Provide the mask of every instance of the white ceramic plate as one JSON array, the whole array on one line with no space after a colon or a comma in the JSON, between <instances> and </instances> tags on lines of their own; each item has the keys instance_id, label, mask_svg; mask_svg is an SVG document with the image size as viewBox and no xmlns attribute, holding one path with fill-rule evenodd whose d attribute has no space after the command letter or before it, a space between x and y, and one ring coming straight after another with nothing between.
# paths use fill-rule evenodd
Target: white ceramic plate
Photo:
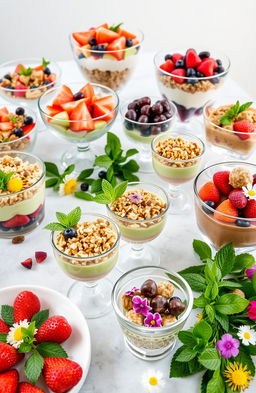
<instances>
[{"instance_id":1,"label":"white ceramic plate","mask_svg":"<svg viewBox=\"0 0 256 393\"><path fill-rule=\"evenodd\" d=\"M65 317L72 327L72 333L68 340L62 344L62 345L68 354L70 359L79 363L83 370L83 375L80 381L69 393L78 393L82 387L89 369L91 358L91 344L90 335L87 323L81 312L68 298L56 291L45 287L41 287L30 285L24 286L13 286L0 289L0 305L7 304L12 306L15 298L17 294L25 290L31 291L39 297L41 304L41 310L49 308L50 316L57 315L61 315ZM52 392L46 385L42 377L41 376L36 385L48 393ZM24 366L24 360L16 367L20 375L20 381L27 381L22 370Z\"/></svg>"}]
</instances>

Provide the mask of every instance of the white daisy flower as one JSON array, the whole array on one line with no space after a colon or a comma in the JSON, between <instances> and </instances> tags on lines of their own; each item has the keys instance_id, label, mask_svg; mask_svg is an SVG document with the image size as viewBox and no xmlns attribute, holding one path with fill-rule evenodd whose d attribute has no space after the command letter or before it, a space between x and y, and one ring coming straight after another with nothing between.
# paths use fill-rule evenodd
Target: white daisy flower
<instances>
[{"instance_id":1,"label":"white daisy flower","mask_svg":"<svg viewBox=\"0 0 256 393\"><path fill-rule=\"evenodd\" d=\"M150 369L142 376L142 381L141 381L147 393L158 393L162 390L165 385L165 383L162 372Z\"/></svg>"},{"instance_id":2,"label":"white daisy flower","mask_svg":"<svg viewBox=\"0 0 256 393\"><path fill-rule=\"evenodd\" d=\"M29 323L26 318L25 320L21 321L18 323L14 323L12 327L10 329L6 339L7 343L18 349L23 342L23 337L21 329L22 327L27 328L29 327L30 323ZM34 334L38 333L37 332L37 329L36 328Z\"/></svg>"},{"instance_id":3,"label":"white daisy flower","mask_svg":"<svg viewBox=\"0 0 256 393\"><path fill-rule=\"evenodd\" d=\"M71 174L66 176L65 177L63 181L65 182L59 185L59 190L58 192L60 196L68 195L73 193L77 190L78 186L78 183L75 177Z\"/></svg>"},{"instance_id":4,"label":"white daisy flower","mask_svg":"<svg viewBox=\"0 0 256 393\"><path fill-rule=\"evenodd\" d=\"M240 326L238 330L238 337L242 340L242 344L248 346L249 344L254 345L256 344L256 332L248 326Z\"/></svg>"},{"instance_id":5,"label":"white daisy flower","mask_svg":"<svg viewBox=\"0 0 256 393\"><path fill-rule=\"evenodd\" d=\"M242 187L242 189L244 193L244 194L247 198L256 200L256 184L252 185L253 184L249 184L246 186Z\"/></svg>"}]
</instances>

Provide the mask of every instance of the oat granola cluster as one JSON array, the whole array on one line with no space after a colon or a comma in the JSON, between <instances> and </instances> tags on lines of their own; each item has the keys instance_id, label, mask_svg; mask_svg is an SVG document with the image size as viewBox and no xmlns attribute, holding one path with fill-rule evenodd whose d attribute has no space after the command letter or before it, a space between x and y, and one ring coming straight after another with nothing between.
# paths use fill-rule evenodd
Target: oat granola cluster
<instances>
[{"instance_id":1,"label":"oat granola cluster","mask_svg":"<svg viewBox=\"0 0 256 393\"><path fill-rule=\"evenodd\" d=\"M234 123L238 121L245 120L249 121L251 123L256 125L256 108L249 108L238 114L235 118L233 118L230 124L223 126L225 129L232 130L234 129ZM217 125L217 126L221 126L221 122L220 120L225 114L233 105L224 105L217 108L210 107L208 110L207 116L209 121Z\"/></svg>"},{"instance_id":2,"label":"oat granola cluster","mask_svg":"<svg viewBox=\"0 0 256 393\"><path fill-rule=\"evenodd\" d=\"M169 88L173 88L174 89L176 88L192 94L199 92L205 92L209 90L216 89L220 87L220 83L216 84L211 83L210 78L209 80L205 80L199 81L198 82L194 84L182 83L178 83L168 75L160 75L160 80L162 84Z\"/></svg>"},{"instance_id":3,"label":"oat granola cluster","mask_svg":"<svg viewBox=\"0 0 256 393\"><path fill-rule=\"evenodd\" d=\"M229 183L232 187L237 188L241 188L248 185L253 183L253 177L251 173L247 168L241 167L236 167L230 172L229 179Z\"/></svg>"},{"instance_id":4,"label":"oat granola cluster","mask_svg":"<svg viewBox=\"0 0 256 393\"><path fill-rule=\"evenodd\" d=\"M122 85L127 82L128 79L131 73L131 70L127 68L121 71L103 71L98 69L94 69L90 70L91 69L86 68L86 66L82 66L82 68L87 78L92 82L104 85L114 90L116 90Z\"/></svg>"}]
</instances>

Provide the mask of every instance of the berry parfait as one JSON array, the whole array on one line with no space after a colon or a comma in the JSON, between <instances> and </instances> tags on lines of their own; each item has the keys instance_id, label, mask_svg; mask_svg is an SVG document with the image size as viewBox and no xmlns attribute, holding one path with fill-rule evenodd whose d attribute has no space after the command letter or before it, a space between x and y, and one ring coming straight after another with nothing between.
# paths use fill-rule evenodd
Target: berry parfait
<instances>
[{"instance_id":1,"label":"berry parfait","mask_svg":"<svg viewBox=\"0 0 256 393\"><path fill-rule=\"evenodd\" d=\"M175 121L177 111L175 105L166 99L167 98L162 99L158 97L150 97L147 96L128 100L121 106L121 113L123 124L123 128L126 135L132 142L140 145L140 153L137 161L140 167L140 172L147 173L152 173L152 163L150 151L150 144L156 135L170 131Z\"/></svg>"}]
</instances>

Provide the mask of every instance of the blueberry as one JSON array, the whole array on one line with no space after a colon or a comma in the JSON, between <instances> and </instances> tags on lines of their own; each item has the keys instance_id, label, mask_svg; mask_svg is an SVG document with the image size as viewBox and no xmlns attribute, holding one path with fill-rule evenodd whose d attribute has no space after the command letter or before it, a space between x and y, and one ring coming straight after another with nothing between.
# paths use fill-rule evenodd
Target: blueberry
<instances>
[{"instance_id":1,"label":"blueberry","mask_svg":"<svg viewBox=\"0 0 256 393\"><path fill-rule=\"evenodd\" d=\"M197 70L196 75L197 77L202 78L200 77L204 77L206 76L202 73L198 71Z\"/></svg>"},{"instance_id":2,"label":"blueberry","mask_svg":"<svg viewBox=\"0 0 256 393\"><path fill-rule=\"evenodd\" d=\"M93 37L92 39L91 37L88 43L90 43L88 44L92 46L97 45L97 41L96 38Z\"/></svg>"},{"instance_id":3,"label":"blueberry","mask_svg":"<svg viewBox=\"0 0 256 393\"><path fill-rule=\"evenodd\" d=\"M2 79L0 79L0 85L2 83Z\"/></svg>"},{"instance_id":4,"label":"blueberry","mask_svg":"<svg viewBox=\"0 0 256 393\"><path fill-rule=\"evenodd\" d=\"M186 77L195 77L196 75L196 70L193 68L188 68L186 72Z\"/></svg>"},{"instance_id":5,"label":"blueberry","mask_svg":"<svg viewBox=\"0 0 256 393\"><path fill-rule=\"evenodd\" d=\"M126 47L132 47L133 45L133 40L131 38L127 38L126 41Z\"/></svg>"},{"instance_id":6,"label":"blueberry","mask_svg":"<svg viewBox=\"0 0 256 393\"><path fill-rule=\"evenodd\" d=\"M161 132L164 132L168 130L170 125L169 123L171 122L167 122L162 124L161 125Z\"/></svg>"},{"instance_id":7,"label":"blueberry","mask_svg":"<svg viewBox=\"0 0 256 393\"><path fill-rule=\"evenodd\" d=\"M98 45L93 45L91 48L92 51L97 51L98 49Z\"/></svg>"},{"instance_id":8,"label":"blueberry","mask_svg":"<svg viewBox=\"0 0 256 393\"><path fill-rule=\"evenodd\" d=\"M204 202L205 204L213 209L215 208L215 203L212 201L208 200ZM206 214L213 214L213 212L207 208L207 207L203 205L202 208Z\"/></svg>"},{"instance_id":9,"label":"blueberry","mask_svg":"<svg viewBox=\"0 0 256 393\"><path fill-rule=\"evenodd\" d=\"M217 77L210 79L211 83L215 84L219 83L220 79Z\"/></svg>"},{"instance_id":10,"label":"blueberry","mask_svg":"<svg viewBox=\"0 0 256 393\"><path fill-rule=\"evenodd\" d=\"M81 52L78 56L79 59L85 58L85 55L82 53Z\"/></svg>"},{"instance_id":11,"label":"blueberry","mask_svg":"<svg viewBox=\"0 0 256 393\"><path fill-rule=\"evenodd\" d=\"M98 45L98 51L106 51L106 46L102 44L100 45Z\"/></svg>"},{"instance_id":12,"label":"blueberry","mask_svg":"<svg viewBox=\"0 0 256 393\"><path fill-rule=\"evenodd\" d=\"M86 191L84 192L88 191L89 187L90 186L86 183L82 183L80 186L81 191Z\"/></svg>"},{"instance_id":13,"label":"blueberry","mask_svg":"<svg viewBox=\"0 0 256 393\"><path fill-rule=\"evenodd\" d=\"M8 80L11 81L12 79L10 75L9 74L5 74L3 78Z\"/></svg>"},{"instance_id":14,"label":"blueberry","mask_svg":"<svg viewBox=\"0 0 256 393\"><path fill-rule=\"evenodd\" d=\"M34 85L32 85L31 84L30 89L36 89L38 87Z\"/></svg>"},{"instance_id":15,"label":"blueberry","mask_svg":"<svg viewBox=\"0 0 256 393\"><path fill-rule=\"evenodd\" d=\"M183 59L179 59L181 60L177 60L175 64L175 68L185 68L185 64Z\"/></svg>"},{"instance_id":16,"label":"blueberry","mask_svg":"<svg viewBox=\"0 0 256 393\"><path fill-rule=\"evenodd\" d=\"M45 67L43 70L44 74L48 75L48 77L51 73L51 71L49 67Z\"/></svg>"},{"instance_id":17,"label":"blueberry","mask_svg":"<svg viewBox=\"0 0 256 393\"><path fill-rule=\"evenodd\" d=\"M33 118L30 116L26 116L24 119L24 123L25 125L29 125L33 123Z\"/></svg>"},{"instance_id":18,"label":"blueberry","mask_svg":"<svg viewBox=\"0 0 256 393\"><path fill-rule=\"evenodd\" d=\"M235 222L236 225L240 227L250 227L250 222L246 220L243 220L237 219Z\"/></svg>"},{"instance_id":19,"label":"blueberry","mask_svg":"<svg viewBox=\"0 0 256 393\"><path fill-rule=\"evenodd\" d=\"M105 170L102 170L98 173L98 177L101 179L106 179L107 172Z\"/></svg>"},{"instance_id":20,"label":"blueberry","mask_svg":"<svg viewBox=\"0 0 256 393\"><path fill-rule=\"evenodd\" d=\"M172 55L168 54L165 56L165 61L170 60L172 60Z\"/></svg>"},{"instance_id":21,"label":"blueberry","mask_svg":"<svg viewBox=\"0 0 256 393\"><path fill-rule=\"evenodd\" d=\"M133 123L129 121L125 120L124 125L126 129L131 131L132 130L134 129L134 123Z\"/></svg>"},{"instance_id":22,"label":"blueberry","mask_svg":"<svg viewBox=\"0 0 256 393\"><path fill-rule=\"evenodd\" d=\"M48 85L52 83L51 82L47 80L45 80L44 83L44 85Z\"/></svg>"},{"instance_id":23,"label":"blueberry","mask_svg":"<svg viewBox=\"0 0 256 393\"><path fill-rule=\"evenodd\" d=\"M24 108L20 107L16 108L16 112L15 110L16 115L24 115L25 111Z\"/></svg>"},{"instance_id":24,"label":"blueberry","mask_svg":"<svg viewBox=\"0 0 256 393\"><path fill-rule=\"evenodd\" d=\"M203 51L199 53L199 57L202 59L209 58L210 56L210 52L206 51Z\"/></svg>"},{"instance_id":25,"label":"blueberry","mask_svg":"<svg viewBox=\"0 0 256 393\"><path fill-rule=\"evenodd\" d=\"M193 79L188 79L187 82L188 84L192 84L193 85L197 83L198 81L199 80L195 78Z\"/></svg>"},{"instance_id":26,"label":"blueberry","mask_svg":"<svg viewBox=\"0 0 256 393\"><path fill-rule=\"evenodd\" d=\"M72 238L77 236L77 231L73 228L68 228L64 230L63 233L63 234L66 240L67 239Z\"/></svg>"},{"instance_id":27,"label":"blueberry","mask_svg":"<svg viewBox=\"0 0 256 393\"><path fill-rule=\"evenodd\" d=\"M218 73L223 73L225 71L224 67L220 66L218 66L215 71Z\"/></svg>"},{"instance_id":28,"label":"blueberry","mask_svg":"<svg viewBox=\"0 0 256 393\"><path fill-rule=\"evenodd\" d=\"M146 137L151 135L151 131L150 127L148 127L144 129L141 129L141 135Z\"/></svg>"},{"instance_id":29,"label":"blueberry","mask_svg":"<svg viewBox=\"0 0 256 393\"><path fill-rule=\"evenodd\" d=\"M14 130L14 134L18 137L20 138L21 137L24 135L24 132L22 128L17 128Z\"/></svg>"},{"instance_id":30,"label":"blueberry","mask_svg":"<svg viewBox=\"0 0 256 393\"><path fill-rule=\"evenodd\" d=\"M216 59L217 64L220 66L222 65L222 61L220 59Z\"/></svg>"},{"instance_id":31,"label":"blueberry","mask_svg":"<svg viewBox=\"0 0 256 393\"><path fill-rule=\"evenodd\" d=\"M14 87L10 85L4 87L9 90L14 90Z\"/></svg>"},{"instance_id":32,"label":"blueberry","mask_svg":"<svg viewBox=\"0 0 256 393\"><path fill-rule=\"evenodd\" d=\"M74 100L79 100L84 98L84 93L81 91L78 92L73 95Z\"/></svg>"}]
</instances>

